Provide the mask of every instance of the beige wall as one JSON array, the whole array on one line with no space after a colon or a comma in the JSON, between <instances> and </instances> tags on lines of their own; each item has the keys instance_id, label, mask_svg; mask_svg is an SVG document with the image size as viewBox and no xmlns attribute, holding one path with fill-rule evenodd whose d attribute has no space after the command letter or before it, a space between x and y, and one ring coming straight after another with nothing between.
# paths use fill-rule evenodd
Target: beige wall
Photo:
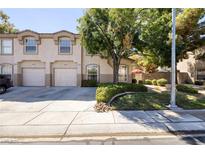
<instances>
[{"instance_id":1,"label":"beige wall","mask_svg":"<svg viewBox=\"0 0 205 154\"><path fill-rule=\"evenodd\" d=\"M190 77L191 82L195 82L194 81L196 78L196 71L195 66L196 62L193 54L189 53L189 58L187 59L183 59L183 60L178 62L177 65L177 70L183 73L185 72L188 73L189 79Z\"/></svg>"},{"instance_id":2,"label":"beige wall","mask_svg":"<svg viewBox=\"0 0 205 154\"><path fill-rule=\"evenodd\" d=\"M46 86L48 86L52 85L52 73L53 68L51 67L56 67L69 68L74 66L74 64L77 70L77 74L81 74L81 50L80 41L77 36L70 37L70 34L66 33L61 34L64 38L66 34L68 36L67 37L71 39L72 43L72 53L70 54L59 54L58 49L59 47L54 38L52 35L39 37L39 43L37 47L37 54L29 55L24 53L24 47L22 41L22 39L28 36L33 35L33 37L36 37L36 34L29 31L24 32L26 33L19 34L20 36L16 35L12 35L12 36L13 37L8 39L13 39L13 55L0 55L0 64L8 63L9 64L13 65L13 71L14 85L22 85L22 69L25 68L45 68L46 75ZM4 39L10 37L10 34L6 34L9 36L5 38L5 35L0 35L0 39ZM61 35L58 35L60 39ZM79 80L78 83L80 82Z\"/></svg>"},{"instance_id":3,"label":"beige wall","mask_svg":"<svg viewBox=\"0 0 205 154\"><path fill-rule=\"evenodd\" d=\"M103 59L98 56L99 55L93 56L89 55L84 48L83 53L83 66L82 64L83 79L87 79L87 75L86 69L87 65L91 64L95 64L98 65L100 73L98 74L100 74L99 78L99 82L103 83L106 82L113 82L113 71L112 62L110 62L110 65L107 59ZM121 61L121 65L127 65L128 67L128 73L129 77L128 82L130 82L132 81L132 77L131 72L133 67L131 66L133 65L131 60L123 59Z\"/></svg>"},{"instance_id":4,"label":"beige wall","mask_svg":"<svg viewBox=\"0 0 205 154\"><path fill-rule=\"evenodd\" d=\"M155 79L159 79L163 78L167 80L169 84L171 81L171 73L169 72L156 72L154 73L144 73L136 74L135 78L138 80L146 81L144 80L148 79L151 80ZM179 84L183 83L192 82L189 77L188 73L186 72L178 72L177 75L177 81Z\"/></svg>"},{"instance_id":5,"label":"beige wall","mask_svg":"<svg viewBox=\"0 0 205 154\"><path fill-rule=\"evenodd\" d=\"M108 59L103 59L98 56L92 56L87 54L85 50L82 50L81 43L78 35L72 34L68 32L61 32L50 34L43 34L37 33L31 31L27 31L17 34L1 34L0 39L8 38L13 39L13 55L0 55L0 65L5 63L13 65L13 71L14 85L18 86L22 85L22 68L45 68L46 86L50 86L54 85L54 68L75 68L77 71L77 85L81 87L81 82L82 78L86 79L87 75L86 74L86 66L90 64L98 64L100 73L99 80L101 82L113 82L113 75L112 62L108 63ZM38 41L37 54L31 55L25 54L24 52L23 39L28 36L36 37ZM72 42L72 54L59 54L58 49L58 37L68 37ZM131 82L132 76L131 78L132 62L129 60L122 59L121 64L124 64L128 66L129 82Z\"/></svg>"}]
</instances>

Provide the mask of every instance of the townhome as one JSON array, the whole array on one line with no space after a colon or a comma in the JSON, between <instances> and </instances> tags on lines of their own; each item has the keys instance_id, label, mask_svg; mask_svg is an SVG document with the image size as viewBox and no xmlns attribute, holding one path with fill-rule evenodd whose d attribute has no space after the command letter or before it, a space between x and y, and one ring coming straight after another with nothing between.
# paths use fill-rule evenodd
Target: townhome
<instances>
[{"instance_id":1,"label":"townhome","mask_svg":"<svg viewBox=\"0 0 205 154\"><path fill-rule=\"evenodd\" d=\"M54 33L38 33L30 30L26 30L13 34L0 34L0 74L10 74L12 79L14 87L15 86L81 86L82 80L95 80L100 83L109 82L113 82L113 74L112 59L101 59L99 55L93 56L89 55L81 45L80 39L78 34L75 34L65 30ZM127 59L123 59L120 66L119 75L119 80L122 82L131 82L132 77L131 72L133 65L131 60Z\"/></svg>"},{"instance_id":2,"label":"townhome","mask_svg":"<svg viewBox=\"0 0 205 154\"><path fill-rule=\"evenodd\" d=\"M187 82L189 83L193 83L197 80L203 80L204 82L205 78L205 61L203 60L197 59L197 57L193 52L189 52L187 53L188 57L187 59L180 60L177 65L177 70L181 72L186 72L188 77L188 78ZM205 46L204 46L200 48L201 52L203 53L205 50Z\"/></svg>"}]
</instances>

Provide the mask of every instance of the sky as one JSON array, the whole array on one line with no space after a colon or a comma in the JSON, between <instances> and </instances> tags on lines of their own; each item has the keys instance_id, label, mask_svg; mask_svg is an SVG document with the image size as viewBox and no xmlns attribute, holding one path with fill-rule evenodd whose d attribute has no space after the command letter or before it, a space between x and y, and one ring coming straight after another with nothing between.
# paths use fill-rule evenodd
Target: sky
<instances>
[{"instance_id":1,"label":"sky","mask_svg":"<svg viewBox=\"0 0 205 154\"><path fill-rule=\"evenodd\" d=\"M78 24L77 19L83 15L84 9L74 9L69 8L71 9L0 9L10 17L10 22L14 24L17 29L21 30L30 29L37 32L53 33L62 30L66 30L74 33L78 33L77 29L76 28Z\"/></svg>"}]
</instances>

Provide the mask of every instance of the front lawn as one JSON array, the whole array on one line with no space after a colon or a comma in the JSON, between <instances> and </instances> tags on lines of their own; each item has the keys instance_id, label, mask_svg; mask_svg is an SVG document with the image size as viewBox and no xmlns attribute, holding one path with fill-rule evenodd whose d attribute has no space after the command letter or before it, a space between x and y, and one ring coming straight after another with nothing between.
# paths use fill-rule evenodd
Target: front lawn
<instances>
[{"instance_id":1,"label":"front lawn","mask_svg":"<svg viewBox=\"0 0 205 154\"><path fill-rule=\"evenodd\" d=\"M117 110L160 110L167 109L167 105L169 104L170 100L170 94L169 94L166 92L161 93L153 92L149 93L145 92L139 92L141 93L131 94L125 95L115 99L112 104L112 109ZM201 94L191 94L179 92L177 94L177 105L182 108L185 109L205 109L205 96Z\"/></svg>"}]
</instances>

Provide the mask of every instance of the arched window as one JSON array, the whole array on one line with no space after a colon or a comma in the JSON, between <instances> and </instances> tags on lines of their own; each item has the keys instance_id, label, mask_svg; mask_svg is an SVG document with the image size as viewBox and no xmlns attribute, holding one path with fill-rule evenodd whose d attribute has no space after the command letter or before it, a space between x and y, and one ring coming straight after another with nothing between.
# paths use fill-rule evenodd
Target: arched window
<instances>
[{"instance_id":1,"label":"arched window","mask_svg":"<svg viewBox=\"0 0 205 154\"><path fill-rule=\"evenodd\" d=\"M59 41L59 53L62 54L71 54L72 47L71 49L72 46L72 44L71 40L70 40L67 38L60 38Z\"/></svg>"},{"instance_id":2,"label":"arched window","mask_svg":"<svg viewBox=\"0 0 205 154\"><path fill-rule=\"evenodd\" d=\"M91 65L87 65L87 70L86 68L87 72L87 80L93 80L98 81L99 79L99 69L98 65L94 64L89 64Z\"/></svg>"},{"instance_id":3,"label":"arched window","mask_svg":"<svg viewBox=\"0 0 205 154\"><path fill-rule=\"evenodd\" d=\"M37 40L33 37L26 37L24 40L24 50L26 54L36 54L37 52Z\"/></svg>"}]
</instances>

